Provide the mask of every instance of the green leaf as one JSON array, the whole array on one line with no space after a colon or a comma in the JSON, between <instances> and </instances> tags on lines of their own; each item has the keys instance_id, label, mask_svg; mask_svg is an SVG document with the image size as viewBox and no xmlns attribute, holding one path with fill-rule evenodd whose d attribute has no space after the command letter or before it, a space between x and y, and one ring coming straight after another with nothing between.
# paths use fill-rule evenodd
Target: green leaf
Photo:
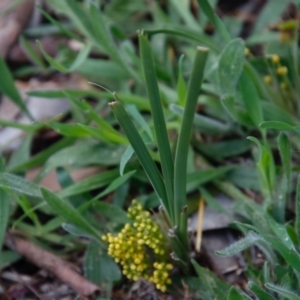
<instances>
[{"instance_id":1,"label":"green leaf","mask_svg":"<svg viewBox=\"0 0 300 300\"><path fill-rule=\"evenodd\" d=\"M209 169L201 171L197 171L192 173L187 174L187 191L190 192L193 190L198 188L199 186L216 179L220 177L231 170L232 170L232 166L223 166L225 167L221 167Z\"/></svg>"},{"instance_id":2,"label":"green leaf","mask_svg":"<svg viewBox=\"0 0 300 300\"><path fill-rule=\"evenodd\" d=\"M42 197L53 211L58 215L63 217L66 221L71 223L97 238L100 239L100 232L90 225L90 223L80 215L78 211L72 206L59 198L54 194L48 190L44 188L41 188Z\"/></svg>"},{"instance_id":3,"label":"green leaf","mask_svg":"<svg viewBox=\"0 0 300 300\"><path fill-rule=\"evenodd\" d=\"M98 8L94 5L90 5L90 9L87 16L91 18L90 23L91 21L91 28L93 32L94 41L102 47L104 47L108 55L124 69L132 77L133 77L136 82L140 83L141 79L134 69L128 64L127 64L122 55L122 52L118 50L117 46L116 46L110 33L107 28L103 15ZM78 11L77 7L77 17L81 18L82 14L81 10ZM74 6L74 2L71 0L67 0L70 5Z\"/></svg>"},{"instance_id":4,"label":"green leaf","mask_svg":"<svg viewBox=\"0 0 300 300\"><path fill-rule=\"evenodd\" d=\"M154 136L153 138L152 132L149 125L145 120L139 111L136 107L137 106L132 105L128 105L127 108L128 113L132 116L132 117L141 127L147 134L150 140L153 141L154 141Z\"/></svg>"},{"instance_id":5,"label":"green leaf","mask_svg":"<svg viewBox=\"0 0 300 300\"><path fill-rule=\"evenodd\" d=\"M61 226L64 230L74 236L79 237L84 237L91 240L94 240L94 236L90 235L91 234L86 233L86 231L72 224L68 223L62 223Z\"/></svg>"},{"instance_id":6,"label":"green leaf","mask_svg":"<svg viewBox=\"0 0 300 300\"><path fill-rule=\"evenodd\" d=\"M0 187L1 187L7 190L25 194L34 197L38 197L38 198L42 197L40 192L39 187L34 184L27 181L21 177L12 174L6 173L0 173Z\"/></svg>"},{"instance_id":7,"label":"green leaf","mask_svg":"<svg viewBox=\"0 0 300 300\"><path fill-rule=\"evenodd\" d=\"M91 191L94 189L103 187L103 186L107 185L117 178L118 178L118 171L117 169L113 169L90 176L64 189L57 194L61 197L65 198Z\"/></svg>"},{"instance_id":8,"label":"green leaf","mask_svg":"<svg viewBox=\"0 0 300 300\"><path fill-rule=\"evenodd\" d=\"M40 41L37 41L38 46L43 55L50 65L59 71L63 73L66 73L71 72L78 69L83 62L85 61L88 56L91 49L91 45L89 44L87 44L81 49L76 58L70 67L67 68L58 62L46 53Z\"/></svg>"},{"instance_id":9,"label":"green leaf","mask_svg":"<svg viewBox=\"0 0 300 300\"><path fill-rule=\"evenodd\" d=\"M134 153L134 148L133 150L132 146L128 146L122 156L120 162L120 175L123 176L125 167L126 167L126 165Z\"/></svg>"},{"instance_id":10,"label":"green leaf","mask_svg":"<svg viewBox=\"0 0 300 300\"><path fill-rule=\"evenodd\" d=\"M116 179L112 180L110 184L101 192L93 198L80 207L80 211L84 211L90 207L94 205L96 205L97 207L98 200L108 194L114 191L121 186L127 181L134 175L136 171L134 170L125 174L121 177L117 177Z\"/></svg>"},{"instance_id":11,"label":"green leaf","mask_svg":"<svg viewBox=\"0 0 300 300\"><path fill-rule=\"evenodd\" d=\"M53 67L59 71L63 73L67 73L68 71L68 69L61 64L57 62L57 61L47 54L45 50L43 48L42 44L38 40L36 41L41 52L49 64Z\"/></svg>"},{"instance_id":12,"label":"green leaf","mask_svg":"<svg viewBox=\"0 0 300 300\"><path fill-rule=\"evenodd\" d=\"M235 97L232 95L227 95L229 94L225 95L221 98L222 102L222 104L231 117L235 120L242 125L249 127L253 126L253 123L247 111L240 106L235 104Z\"/></svg>"},{"instance_id":13,"label":"green leaf","mask_svg":"<svg viewBox=\"0 0 300 300\"><path fill-rule=\"evenodd\" d=\"M191 13L189 3L184 1L178 0L171 0L169 5L174 7L177 12L184 21L185 25L186 24L185 28L190 28L198 30L200 29L200 25L198 23L193 17Z\"/></svg>"},{"instance_id":14,"label":"green leaf","mask_svg":"<svg viewBox=\"0 0 300 300\"><path fill-rule=\"evenodd\" d=\"M300 272L300 257L298 253L298 252L288 248L285 244L276 237L268 235L265 235L265 239L271 244L274 249L278 251L288 264L292 266L297 272Z\"/></svg>"},{"instance_id":15,"label":"green leaf","mask_svg":"<svg viewBox=\"0 0 300 300\"><path fill-rule=\"evenodd\" d=\"M85 255L84 266L84 273L86 278L99 285L103 285L104 284L109 286L105 288L111 287L113 282L115 282L121 279L121 272L119 267L109 255L102 250L97 243L90 243L88 247L87 251Z\"/></svg>"},{"instance_id":16,"label":"green leaf","mask_svg":"<svg viewBox=\"0 0 300 300\"><path fill-rule=\"evenodd\" d=\"M246 296L241 294L235 287L231 287L231 289L229 291L227 298L227 300L239 300L252 299L247 297Z\"/></svg>"},{"instance_id":17,"label":"green leaf","mask_svg":"<svg viewBox=\"0 0 300 300\"><path fill-rule=\"evenodd\" d=\"M74 33L64 26L59 22L53 18L44 10L41 7L37 6L38 10L42 13L42 15L54 25L58 28L59 28L61 32L72 39L78 40L78 38Z\"/></svg>"},{"instance_id":18,"label":"green leaf","mask_svg":"<svg viewBox=\"0 0 300 300\"><path fill-rule=\"evenodd\" d=\"M244 51L245 47L243 39L237 38L228 43L222 52L220 56L219 63L217 71L218 84L221 95L228 94L235 94L237 84L242 72L244 63Z\"/></svg>"},{"instance_id":19,"label":"green leaf","mask_svg":"<svg viewBox=\"0 0 300 300\"><path fill-rule=\"evenodd\" d=\"M101 201L99 203L99 201L95 203L94 202L93 209L94 211L98 211L101 215L105 215L104 216L118 224L125 224L130 222L130 221L125 211L119 207L115 205Z\"/></svg>"},{"instance_id":20,"label":"green leaf","mask_svg":"<svg viewBox=\"0 0 300 300\"><path fill-rule=\"evenodd\" d=\"M165 208L167 213L169 214L169 210L166 192L164 183L161 175L157 167L152 159L146 146L133 123L128 114L121 103L117 101L110 103L110 105L119 122L127 137L139 160L145 171L150 181L158 196Z\"/></svg>"},{"instance_id":21,"label":"green leaf","mask_svg":"<svg viewBox=\"0 0 300 300\"><path fill-rule=\"evenodd\" d=\"M78 69L83 62L85 61L89 54L92 48L92 46L90 44L86 43L84 47L81 49L76 58L72 64L68 69L68 72L72 72Z\"/></svg>"},{"instance_id":22,"label":"green leaf","mask_svg":"<svg viewBox=\"0 0 300 300\"><path fill-rule=\"evenodd\" d=\"M171 220L173 222L175 221L174 216L173 206L171 203L174 197L174 164L169 141L164 114L159 92L158 85L156 77L155 69L150 46L147 37L140 33L139 38L140 52L147 92L149 99L154 126L157 143L160 159L163 177L165 183L165 187L167 195L166 201Z\"/></svg>"},{"instance_id":23,"label":"green leaf","mask_svg":"<svg viewBox=\"0 0 300 300\"><path fill-rule=\"evenodd\" d=\"M281 216L280 220L283 224L285 221L285 211L286 203L288 202L290 193L291 171L291 148L288 136L283 132L281 132L279 136L279 150L282 163L284 172L284 190L279 192L281 192L283 197L279 197L278 210L279 211Z\"/></svg>"},{"instance_id":24,"label":"green leaf","mask_svg":"<svg viewBox=\"0 0 300 300\"><path fill-rule=\"evenodd\" d=\"M213 273L207 269L202 267L193 259L191 261L193 266L195 269L198 276L199 280L198 284L202 287L202 293L205 294L200 296L204 296L202 300L209 300L213 299L217 297L217 299L225 299L226 296L230 288L230 285L221 280Z\"/></svg>"},{"instance_id":25,"label":"green leaf","mask_svg":"<svg viewBox=\"0 0 300 300\"><path fill-rule=\"evenodd\" d=\"M199 132L203 133L214 134L227 133L230 129L230 125L219 121L209 117L195 113L193 122ZM172 112L178 116L182 117L184 113L184 109L181 107L175 104L171 104L170 103L169 108Z\"/></svg>"},{"instance_id":26,"label":"green leaf","mask_svg":"<svg viewBox=\"0 0 300 300\"><path fill-rule=\"evenodd\" d=\"M227 30L223 22L213 10L208 0L197 0L201 10L203 10L204 13L210 21L216 28L219 32L224 40L224 41L228 43L231 39L230 35Z\"/></svg>"},{"instance_id":27,"label":"green leaf","mask_svg":"<svg viewBox=\"0 0 300 300\"><path fill-rule=\"evenodd\" d=\"M31 143L33 138L33 135L32 134L28 134L25 138L20 146L13 152L7 165L7 169L12 169L17 166L21 164L26 163L30 158L31 147Z\"/></svg>"},{"instance_id":28,"label":"green leaf","mask_svg":"<svg viewBox=\"0 0 300 300\"><path fill-rule=\"evenodd\" d=\"M299 238L300 234L300 174L298 177L296 191L295 206L296 216L295 225L295 229L298 235Z\"/></svg>"},{"instance_id":29,"label":"green leaf","mask_svg":"<svg viewBox=\"0 0 300 300\"><path fill-rule=\"evenodd\" d=\"M285 298L285 299L294 300L298 300L300 299L300 295L296 292L289 289L283 286L279 286L272 283L266 283L265 286L272 291L277 293L279 295Z\"/></svg>"},{"instance_id":30,"label":"green leaf","mask_svg":"<svg viewBox=\"0 0 300 300\"><path fill-rule=\"evenodd\" d=\"M44 165L42 170L39 175L39 179L46 175L50 171L60 166L85 166L93 164L96 165L105 165L109 166L113 165L117 165L121 156L125 149L125 146L113 145L109 145L102 143L96 143L88 139L87 141L75 144L71 146L66 147L52 155Z\"/></svg>"},{"instance_id":31,"label":"green leaf","mask_svg":"<svg viewBox=\"0 0 300 300\"><path fill-rule=\"evenodd\" d=\"M34 132L38 130L43 127L44 127L44 123L43 122L30 124L24 124L17 122L6 120L0 119L0 125L7 127L18 128L23 130L24 131L30 132Z\"/></svg>"},{"instance_id":32,"label":"green leaf","mask_svg":"<svg viewBox=\"0 0 300 300\"><path fill-rule=\"evenodd\" d=\"M248 286L252 293L259 299L270 300L274 300L274 298L268 293L264 290L256 283L252 281L249 281L248 284Z\"/></svg>"},{"instance_id":33,"label":"green leaf","mask_svg":"<svg viewBox=\"0 0 300 300\"><path fill-rule=\"evenodd\" d=\"M58 151L64 148L69 146L74 142L74 138L64 138L50 146L44 150L33 156L29 159L18 165L11 168L8 167L8 171L13 172L22 172L35 167L39 166L45 162L49 157Z\"/></svg>"},{"instance_id":34,"label":"green leaf","mask_svg":"<svg viewBox=\"0 0 300 300\"><path fill-rule=\"evenodd\" d=\"M288 249L296 251L295 247L289 235L285 226L276 222L273 218L268 215L266 215L266 219L267 219L273 231L281 241L283 243L287 246Z\"/></svg>"},{"instance_id":35,"label":"green leaf","mask_svg":"<svg viewBox=\"0 0 300 300\"><path fill-rule=\"evenodd\" d=\"M0 258L3 254L1 250L5 235L8 222L9 218L10 210L10 200L7 193L1 188L0 189ZM0 264L0 270L1 268L1 262Z\"/></svg>"},{"instance_id":36,"label":"green leaf","mask_svg":"<svg viewBox=\"0 0 300 300\"><path fill-rule=\"evenodd\" d=\"M128 140L122 135L118 132L111 132L111 131L100 128L89 126L82 124L77 124L81 129L91 136L98 139L108 143L123 144L128 144Z\"/></svg>"},{"instance_id":37,"label":"green leaf","mask_svg":"<svg viewBox=\"0 0 300 300\"><path fill-rule=\"evenodd\" d=\"M266 121L259 124L260 127L266 129L274 129L286 131L294 131L294 126L291 125L283 122L275 121Z\"/></svg>"},{"instance_id":38,"label":"green leaf","mask_svg":"<svg viewBox=\"0 0 300 300\"><path fill-rule=\"evenodd\" d=\"M261 191L261 188L259 179L259 174L257 168L258 167L246 165L238 165L236 166L230 171L226 174L226 179L231 182L238 187L243 189L247 189L257 191Z\"/></svg>"},{"instance_id":39,"label":"green leaf","mask_svg":"<svg viewBox=\"0 0 300 300\"><path fill-rule=\"evenodd\" d=\"M75 184L69 172L67 172L65 168L61 167L58 167L56 170L56 174L57 180L62 190L63 190ZM90 198L91 196L88 194L90 193L87 193L83 195L76 195L69 197L70 204L71 202L74 207L77 207L81 205L86 202L86 200Z\"/></svg>"},{"instance_id":40,"label":"green leaf","mask_svg":"<svg viewBox=\"0 0 300 300\"><path fill-rule=\"evenodd\" d=\"M249 232L246 237L243 238L224 249L214 252L218 255L223 256L232 256L246 249L255 244L259 246L262 251L264 252L270 262L274 263L276 261L276 257L273 251L271 246L262 236L258 234L253 231L249 231Z\"/></svg>"},{"instance_id":41,"label":"green leaf","mask_svg":"<svg viewBox=\"0 0 300 300\"><path fill-rule=\"evenodd\" d=\"M1 92L6 95L24 112L32 119L32 118L29 113L26 106L19 93L15 86L13 78L3 58L1 56L0 59L0 67L1 73L0 88L0 92Z\"/></svg>"},{"instance_id":42,"label":"green leaf","mask_svg":"<svg viewBox=\"0 0 300 300\"><path fill-rule=\"evenodd\" d=\"M261 33L269 24L271 24L279 19L286 8L286 3L280 0L274 0L271 2L269 2L264 5L254 25L253 32L257 32Z\"/></svg>"},{"instance_id":43,"label":"green leaf","mask_svg":"<svg viewBox=\"0 0 300 300\"><path fill-rule=\"evenodd\" d=\"M204 33L199 33L199 30L196 30L185 27L184 29L181 25L177 25L173 23L169 25L165 24L162 28L154 29L150 29L144 30L144 33L149 35L150 36L157 34L163 33L171 35L179 36L187 39L191 41L195 41L200 45L202 45L218 53L220 52L220 48L218 44L214 42L211 38Z\"/></svg>"},{"instance_id":44,"label":"green leaf","mask_svg":"<svg viewBox=\"0 0 300 300\"><path fill-rule=\"evenodd\" d=\"M20 259L21 257L21 255L13 251L2 251L0 257L0 271L5 268L9 266Z\"/></svg>"},{"instance_id":45,"label":"green leaf","mask_svg":"<svg viewBox=\"0 0 300 300\"><path fill-rule=\"evenodd\" d=\"M250 77L246 68L244 68L244 70L241 76L240 81L240 92L241 90L242 99L252 121L254 125L259 126L260 123L264 121L263 118L261 103L258 92L257 93L256 87L252 81Z\"/></svg>"},{"instance_id":46,"label":"green leaf","mask_svg":"<svg viewBox=\"0 0 300 300\"><path fill-rule=\"evenodd\" d=\"M28 217L37 228L39 230L40 225L38 217L30 203L25 195L20 195L22 196L17 197L16 202L17 200L18 205L21 207L24 212L24 214L22 217L23 219L26 215ZM15 224L21 220L19 218L19 220L15 222Z\"/></svg>"},{"instance_id":47,"label":"green leaf","mask_svg":"<svg viewBox=\"0 0 300 300\"><path fill-rule=\"evenodd\" d=\"M189 82L185 108L184 109L184 113L177 144L175 157L174 182L174 199L173 206L175 210L174 217L175 215L176 224L178 224L181 212L186 203L186 182L187 162L188 150L190 142L193 121L193 117L196 107L200 89L204 74L204 70L208 54L208 49L204 48L198 47L195 59L193 64L192 71ZM187 234L182 232L181 234L185 235Z\"/></svg>"},{"instance_id":48,"label":"green leaf","mask_svg":"<svg viewBox=\"0 0 300 300\"><path fill-rule=\"evenodd\" d=\"M72 137L78 137L76 138L85 137L90 137L91 135L86 130L82 129L79 125L75 124L71 124L57 123L51 122L49 125L50 127L60 134L65 136Z\"/></svg>"},{"instance_id":49,"label":"green leaf","mask_svg":"<svg viewBox=\"0 0 300 300\"><path fill-rule=\"evenodd\" d=\"M248 141L244 139L232 139L228 141L225 141L217 142L210 144L204 144L200 143L197 147L199 150L207 156L211 157L212 159L216 159L216 160L240 155L250 150L251 148L251 143Z\"/></svg>"},{"instance_id":50,"label":"green leaf","mask_svg":"<svg viewBox=\"0 0 300 300\"><path fill-rule=\"evenodd\" d=\"M20 44L23 49L32 62L38 66L44 71L46 70L46 67L41 57L40 56L31 44L31 43L27 41L25 37L22 35L21 34L19 41L20 39Z\"/></svg>"},{"instance_id":51,"label":"green leaf","mask_svg":"<svg viewBox=\"0 0 300 300\"><path fill-rule=\"evenodd\" d=\"M262 145L258 139L254 137L248 137L248 139L252 141L258 146L259 150L259 158L257 162L257 165L260 171L261 176L262 180L261 181L262 189L269 202L271 199L271 195L273 191L273 189L275 185L275 167L273 157L271 151Z\"/></svg>"},{"instance_id":52,"label":"green leaf","mask_svg":"<svg viewBox=\"0 0 300 300\"><path fill-rule=\"evenodd\" d=\"M179 70L177 82L177 90L178 102L180 106L184 107L186 98L187 90L187 86L183 76L182 65L184 55L181 55L179 59L178 66Z\"/></svg>"},{"instance_id":53,"label":"green leaf","mask_svg":"<svg viewBox=\"0 0 300 300\"><path fill-rule=\"evenodd\" d=\"M296 117L292 115L282 108L278 106L274 103L264 101L260 104L262 105L264 119L267 121L271 121L276 120L277 122L281 122L286 123L292 125L297 125L299 122ZM289 130L291 129L286 129Z\"/></svg>"}]
</instances>

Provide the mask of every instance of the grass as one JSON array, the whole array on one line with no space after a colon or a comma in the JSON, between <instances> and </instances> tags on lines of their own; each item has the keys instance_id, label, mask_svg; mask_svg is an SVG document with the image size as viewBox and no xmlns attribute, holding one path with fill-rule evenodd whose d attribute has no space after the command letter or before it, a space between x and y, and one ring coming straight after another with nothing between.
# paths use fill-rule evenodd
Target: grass
<instances>
[{"instance_id":1,"label":"grass","mask_svg":"<svg viewBox=\"0 0 300 300\"><path fill-rule=\"evenodd\" d=\"M112 1L99 9L99 4L86 1L50 0L49 4L58 15L54 16L42 10L43 14L52 26L51 32L76 40L83 45L78 54L63 45L55 58L49 56L38 40L39 53L27 42L34 34L30 29L24 32L21 43L34 63L31 69L31 76L56 72L82 74L87 80L104 86L113 92L91 85L89 90L31 91L29 95L41 95L45 98L67 97L72 107L68 123L59 123L52 120L26 125L11 121L0 120L1 125L23 129L25 137L23 144L10 156L3 155L0 177L0 243L2 245L6 231L12 228L49 249L59 245L64 253L81 248L86 252L83 268L87 278L106 289L108 295L120 284L124 283L119 266L107 253L116 240L102 240L102 236L116 236L130 225L140 247L137 251L152 252L146 264L160 265L171 264L174 271L160 276L170 276L173 283L168 286L170 293L175 286L182 288L181 281L200 299L299 299L300 246L300 181L296 182L299 169L299 99L298 24L294 20L280 21L278 32L267 30L267 26L279 20L285 6L269 1L258 18L251 35L245 41L238 36L233 28L242 26L242 22L233 18L220 19L208 0L198 0L199 15L196 19L183 1L171 0L165 10L157 2L132 5L130 1ZM187 229L187 220L199 203L193 200L202 196L208 206L220 209L214 195L220 191L235 200L234 211L243 221L232 220L234 227L245 236L215 255L231 256L242 252L247 257L249 248L255 245L263 255L264 263L260 269L250 260L245 275L248 282L246 288L231 286L204 267L193 256ZM138 220L139 212L132 217L129 207L134 197L143 211L151 209L153 221L159 226L168 256L159 257L154 244L148 245L145 231L135 228L130 219ZM25 113L30 115L13 82L13 75L2 59L0 65L3 74L0 84L0 91L8 96ZM33 156L30 150L32 139L42 128L50 128L60 136L60 140ZM103 171L74 183L69 172L87 166L101 167ZM39 182L53 169L62 191L56 194L40 186ZM24 179L25 172L37 166L42 168L32 184ZM0 254L8 258L7 265L19 258L4 247ZM252 46L264 40L263 55L252 54ZM214 34L210 36L205 33L206 19L216 28ZM147 278L164 292L167 287L158 283L158 278ZM56 17L63 14L71 25L65 27ZM249 197L246 190L251 190L260 203ZM88 237L88 248L77 236ZM109 105L110 110L102 117L98 116ZM247 158L251 167L245 166L242 158ZM59 230L63 222L64 235Z\"/></svg>"}]
</instances>

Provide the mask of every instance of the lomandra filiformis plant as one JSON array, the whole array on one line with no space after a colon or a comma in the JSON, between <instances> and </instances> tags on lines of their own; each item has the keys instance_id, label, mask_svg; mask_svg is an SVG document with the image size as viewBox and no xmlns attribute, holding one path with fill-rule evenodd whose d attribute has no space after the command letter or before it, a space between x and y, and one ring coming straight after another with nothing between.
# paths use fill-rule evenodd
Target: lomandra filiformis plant
<instances>
[{"instance_id":1,"label":"lomandra filiformis plant","mask_svg":"<svg viewBox=\"0 0 300 300\"><path fill-rule=\"evenodd\" d=\"M116 98L110 105L138 158L157 196L161 203L162 210L166 221L166 226L170 233L169 239L173 253L172 257L176 260L176 264L184 271L186 271L190 262L189 251L189 243L187 233L186 181L188 149L190 141L194 115L196 107L208 53L208 48L197 47L184 104L184 111L174 158L171 149L172 143L169 139L163 107L160 97L159 89L156 77L156 72L150 45L147 36L140 32L139 39L140 51L144 77L150 104L155 134L155 139L154 141L157 145L161 169L158 168L156 163L151 156L146 144L131 119L121 101Z\"/></svg>"},{"instance_id":2,"label":"lomandra filiformis plant","mask_svg":"<svg viewBox=\"0 0 300 300\"><path fill-rule=\"evenodd\" d=\"M109 233L101 238L109 243L108 254L114 258L117 263L121 264L123 270L123 274L128 278L136 281L140 278L143 278L155 284L156 288L164 292L167 288L167 284L171 284L171 280L169 274L173 267L169 262L170 258L166 250L167 242L166 238L163 234L158 224L154 221L153 221L149 212L143 210L141 205L136 201L134 199L128 210L128 218L133 221L131 224L127 223L119 233L115 236Z\"/></svg>"}]
</instances>

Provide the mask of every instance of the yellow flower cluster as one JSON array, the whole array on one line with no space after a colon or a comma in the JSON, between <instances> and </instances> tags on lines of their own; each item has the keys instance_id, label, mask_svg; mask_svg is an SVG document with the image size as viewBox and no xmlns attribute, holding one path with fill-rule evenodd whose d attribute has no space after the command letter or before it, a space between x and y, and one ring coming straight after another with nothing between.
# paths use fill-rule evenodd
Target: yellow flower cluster
<instances>
[{"instance_id":1,"label":"yellow flower cluster","mask_svg":"<svg viewBox=\"0 0 300 300\"><path fill-rule=\"evenodd\" d=\"M101 238L109 243L108 254L114 258L116 262L120 264L123 268L123 273L126 277L135 281L142 277L148 281L154 283L157 289L162 291L166 291L167 285L171 283L169 275L170 270L173 268L172 264L166 262L167 258L167 254L165 250L166 245L166 241L157 223L153 221L149 212L143 210L141 205L134 199L128 210L128 217L133 221L132 224L126 224L118 235L114 236L109 233Z\"/></svg>"},{"instance_id":2,"label":"yellow flower cluster","mask_svg":"<svg viewBox=\"0 0 300 300\"><path fill-rule=\"evenodd\" d=\"M269 56L268 57L272 63L272 64L275 69L277 75L278 75L277 79L283 80L279 85L282 91L283 90L287 89L288 86L287 81L288 68L286 66L282 66L281 63L280 57L276 54L273 54ZM264 82L269 85L271 85L273 82L274 77L275 79L275 74L273 79L270 75L265 75L263 78Z\"/></svg>"}]
</instances>

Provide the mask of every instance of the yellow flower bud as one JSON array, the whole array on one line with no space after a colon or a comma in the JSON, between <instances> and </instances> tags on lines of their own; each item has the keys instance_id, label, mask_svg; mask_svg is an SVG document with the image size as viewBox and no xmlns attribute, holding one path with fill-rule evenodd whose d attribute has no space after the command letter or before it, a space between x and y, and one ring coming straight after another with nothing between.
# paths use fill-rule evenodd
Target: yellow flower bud
<instances>
[{"instance_id":1,"label":"yellow flower bud","mask_svg":"<svg viewBox=\"0 0 300 300\"><path fill-rule=\"evenodd\" d=\"M250 53L250 49L246 47L244 50L244 54L245 56L249 56L251 52Z\"/></svg>"},{"instance_id":2,"label":"yellow flower bud","mask_svg":"<svg viewBox=\"0 0 300 300\"><path fill-rule=\"evenodd\" d=\"M287 74L288 72L288 71L287 67L283 66L279 67L278 67L276 71L278 75L281 75L282 76Z\"/></svg>"},{"instance_id":3,"label":"yellow flower bud","mask_svg":"<svg viewBox=\"0 0 300 300\"><path fill-rule=\"evenodd\" d=\"M267 84L271 84L272 82L272 77L269 75L267 75L263 77L264 82Z\"/></svg>"},{"instance_id":4,"label":"yellow flower bud","mask_svg":"<svg viewBox=\"0 0 300 300\"><path fill-rule=\"evenodd\" d=\"M271 60L274 64L278 64L280 62L280 58L277 54L273 54L272 56L271 54Z\"/></svg>"}]
</instances>

